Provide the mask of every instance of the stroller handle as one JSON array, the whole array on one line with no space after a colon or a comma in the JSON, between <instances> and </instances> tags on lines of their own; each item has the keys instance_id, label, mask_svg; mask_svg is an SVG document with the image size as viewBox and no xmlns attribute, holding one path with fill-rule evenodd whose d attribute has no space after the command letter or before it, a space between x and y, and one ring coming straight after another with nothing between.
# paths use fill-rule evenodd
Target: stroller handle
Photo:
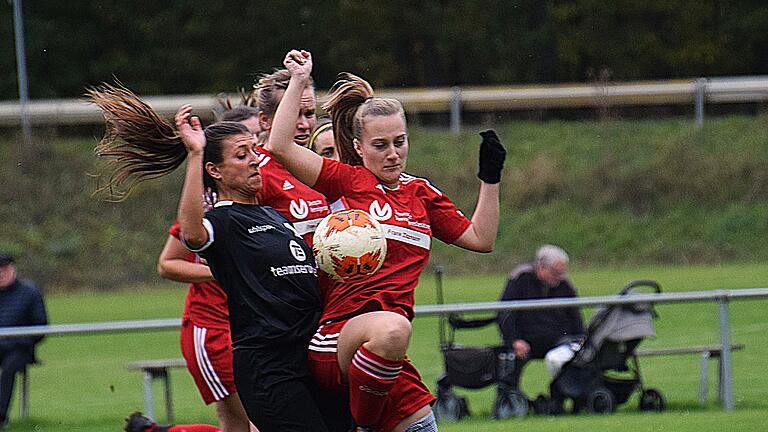
<instances>
[{"instance_id":1,"label":"stroller handle","mask_svg":"<svg viewBox=\"0 0 768 432\"><path fill-rule=\"evenodd\" d=\"M619 293L619 295L625 295L634 288L644 286L653 288L655 293L659 294L662 291L659 283L653 280L647 279L640 279L638 280L634 280L628 283Z\"/></svg>"}]
</instances>

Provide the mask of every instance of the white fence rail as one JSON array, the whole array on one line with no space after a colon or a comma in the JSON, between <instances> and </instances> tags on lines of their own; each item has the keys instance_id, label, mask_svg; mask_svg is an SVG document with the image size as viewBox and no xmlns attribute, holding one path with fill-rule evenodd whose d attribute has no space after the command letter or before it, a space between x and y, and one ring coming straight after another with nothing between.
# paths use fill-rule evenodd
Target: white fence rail
<instances>
[{"instance_id":1,"label":"white fence rail","mask_svg":"<svg viewBox=\"0 0 768 432\"><path fill-rule=\"evenodd\" d=\"M588 307L642 303L660 304L667 303L681 303L714 301L718 304L720 332L720 343L723 348L721 356L722 368L722 380L723 406L726 411L734 410L731 342L728 309L729 301L736 300L768 298L768 288L754 288L752 289L722 290L695 292L651 294L634 294L630 296L607 296L558 299L468 303L424 305L414 307L417 316L441 315L453 313L495 312L505 310L536 310L570 306L581 307ZM122 321L95 323L63 324L55 325L0 328L0 338L47 335L85 335L120 332L178 329L181 324L181 319L157 319L155 320Z\"/></svg>"},{"instance_id":2,"label":"white fence rail","mask_svg":"<svg viewBox=\"0 0 768 432\"><path fill-rule=\"evenodd\" d=\"M695 105L697 124L703 122L705 104L756 103L768 101L768 76L727 77L645 82L583 84L542 86L456 87L448 88L392 90L381 89L377 95L399 99L408 113L450 113L452 130L459 131L462 111L504 111L555 108L594 108L614 106ZM30 124L41 126L92 124L102 123L103 119L97 107L76 99L33 100L25 107ZM202 118L211 120L218 103L213 95L177 95L173 96L151 96L144 99L164 116L172 117L180 105L187 103L192 104ZM0 126L18 126L22 124L21 107L17 101L0 102Z\"/></svg>"}]
</instances>

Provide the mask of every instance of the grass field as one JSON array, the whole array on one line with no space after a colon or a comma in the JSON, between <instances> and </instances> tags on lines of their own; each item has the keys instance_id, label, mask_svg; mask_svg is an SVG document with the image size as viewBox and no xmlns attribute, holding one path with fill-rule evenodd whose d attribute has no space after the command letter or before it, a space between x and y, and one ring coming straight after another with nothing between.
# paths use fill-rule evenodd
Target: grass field
<instances>
[{"instance_id":1,"label":"grass field","mask_svg":"<svg viewBox=\"0 0 768 432\"><path fill-rule=\"evenodd\" d=\"M715 401L715 367L710 368L710 403L702 408L698 402L699 359L695 356L658 357L643 359L641 366L645 383L660 390L667 398L669 410L661 414L638 413L635 396L611 416L528 417L521 420L494 421L488 418L493 400L493 388L476 391L457 391L468 396L473 418L453 424L440 424L442 431L562 430L647 431L681 431L764 430L768 411L768 381L765 370L768 353L765 336L768 331L768 300L735 301L730 305L733 342L746 344L746 350L734 354L736 412L724 413ZM125 364L135 360L180 357L177 331L155 331L103 335L50 337L40 346L39 355L44 365L31 369L31 418L25 422L18 421L18 403L13 405L11 431L96 432L121 430L123 417L133 410L143 409L141 374L125 370ZM572 277L582 296L608 295L617 292L629 279L656 278L667 292L768 286L768 266L758 264L740 265L595 269L573 268ZM50 320L55 324L119 320L179 317L186 289L180 284L112 293L85 293L48 297ZM660 318L656 323L658 338L644 342L643 347L668 347L717 343L719 337L717 309L714 303L691 303L658 306ZM409 354L431 388L442 369L442 361L438 351L437 318L431 317L417 318L414 323L415 330ZM496 300L504 283L504 274L452 278L449 268L445 283L447 303ZM204 406L186 370L176 370L172 372L173 398L177 421L215 423L213 408ZM543 363L535 361L527 367L522 387L531 396L543 391L547 384ZM458 337L462 343L493 344L499 342L496 329L464 332ZM435 303L434 278L426 271L417 292L417 304ZM162 423L164 413L160 401L156 400L156 413Z\"/></svg>"}]
</instances>

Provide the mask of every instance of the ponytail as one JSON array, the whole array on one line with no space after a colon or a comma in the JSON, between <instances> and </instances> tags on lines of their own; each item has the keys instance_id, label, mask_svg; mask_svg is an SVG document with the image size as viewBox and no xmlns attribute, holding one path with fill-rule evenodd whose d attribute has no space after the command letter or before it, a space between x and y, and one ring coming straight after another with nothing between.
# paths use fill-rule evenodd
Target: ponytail
<instances>
[{"instance_id":1,"label":"ponytail","mask_svg":"<svg viewBox=\"0 0 768 432\"><path fill-rule=\"evenodd\" d=\"M405 123L404 111L400 102L394 99L380 98L374 97L373 89L367 81L350 73L340 73L338 79L331 89L329 99L322 107L331 116L333 127L335 143L339 151L341 162L353 165L363 165L362 159L355 149L354 140L360 138L364 124L364 119L369 116L387 116L395 114L401 115Z\"/></svg>"},{"instance_id":2,"label":"ponytail","mask_svg":"<svg viewBox=\"0 0 768 432\"><path fill-rule=\"evenodd\" d=\"M106 184L97 189L97 193L106 190L118 201L124 200L136 184L146 180L163 176L173 171L185 160L187 153L183 142L172 126L134 93L119 84L115 85L105 83L99 86L88 89L85 94L87 100L100 108L106 121L106 133L94 150L96 155L107 160L105 170L107 174ZM102 178L103 171L96 178Z\"/></svg>"},{"instance_id":3,"label":"ponytail","mask_svg":"<svg viewBox=\"0 0 768 432\"><path fill-rule=\"evenodd\" d=\"M124 200L135 185L143 181L163 176L175 170L187 158L187 151L181 138L172 126L136 95L124 86L106 84L86 90L86 98L101 109L106 122L105 136L94 149L97 156L107 159L106 171L108 176L106 185L97 189L96 193L107 190L116 201ZM206 141L203 163L222 163L222 145L224 140L232 136L242 134L251 135L246 126L236 122L225 121L213 124L204 129ZM214 203L217 190L215 181L204 170L203 178L206 194L205 201Z\"/></svg>"}]
</instances>

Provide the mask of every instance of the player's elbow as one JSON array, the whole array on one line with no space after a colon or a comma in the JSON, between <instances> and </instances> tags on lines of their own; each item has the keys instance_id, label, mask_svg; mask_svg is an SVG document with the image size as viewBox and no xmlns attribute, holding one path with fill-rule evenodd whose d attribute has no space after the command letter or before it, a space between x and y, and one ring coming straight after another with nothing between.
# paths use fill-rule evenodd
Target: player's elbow
<instances>
[{"instance_id":1,"label":"player's elbow","mask_svg":"<svg viewBox=\"0 0 768 432\"><path fill-rule=\"evenodd\" d=\"M478 238L475 247L474 251L480 253L489 253L494 250L495 242L495 238L484 239L482 238Z\"/></svg>"},{"instance_id":2,"label":"player's elbow","mask_svg":"<svg viewBox=\"0 0 768 432\"><path fill-rule=\"evenodd\" d=\"M492 242L491 244L482 246L477 249L476 252L483 253L489 253L493 252L494 246L494 245Z\"/></svg>"},{"instance_id":3,"label":"player's elbow","mask_svg":"<svg viewBox=\"0 0 768 432\"><path fill-rule=\"evenodd\" d=\"M166 261L164 260L159 260L157 266L157 272L160 277L165 279L169 279L170 277L170 269L169 269Z\"/></svg>"}]
</instances>

